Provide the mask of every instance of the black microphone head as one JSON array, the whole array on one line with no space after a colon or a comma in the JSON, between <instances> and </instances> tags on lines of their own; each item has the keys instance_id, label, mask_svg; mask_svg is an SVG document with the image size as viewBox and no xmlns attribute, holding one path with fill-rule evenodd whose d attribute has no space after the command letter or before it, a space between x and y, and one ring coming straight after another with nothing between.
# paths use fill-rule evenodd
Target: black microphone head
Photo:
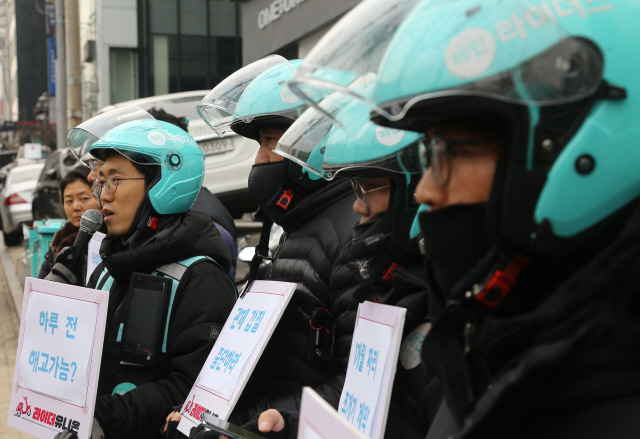
<instances>
[{"instance_id":1,"label":"black microphone head","mask_svg":"<svg viewBox=\"0 0 640 439\"><path fill-rule=\"evenodd\" d=\"M81 217L80 225L80 229L88 233L92 234L96 232L101 226L103 222L103 218L102 214L98 211L94 209L88 209Z\"/></svg>"}]
</instances>

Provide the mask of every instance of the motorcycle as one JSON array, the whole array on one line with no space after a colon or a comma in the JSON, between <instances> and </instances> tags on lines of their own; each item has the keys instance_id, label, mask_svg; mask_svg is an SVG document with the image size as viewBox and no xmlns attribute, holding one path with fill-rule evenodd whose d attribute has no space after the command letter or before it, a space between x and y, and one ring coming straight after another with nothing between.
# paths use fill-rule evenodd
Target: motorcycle
<instances>
[{"instance_id":1,"label":"motorcycle","mask_svg":"<svg viewBox=\"0 0 640 439\"><path fill-rule=\"evenodd\" d=\"M32 406L28 405L27 398L23 396L24 402L24 406L22 402L19 403L16 410L16 414L19 418L22 414L26 414L27 416L31 416L31 407Z\"/></svg>"}]
</instances>

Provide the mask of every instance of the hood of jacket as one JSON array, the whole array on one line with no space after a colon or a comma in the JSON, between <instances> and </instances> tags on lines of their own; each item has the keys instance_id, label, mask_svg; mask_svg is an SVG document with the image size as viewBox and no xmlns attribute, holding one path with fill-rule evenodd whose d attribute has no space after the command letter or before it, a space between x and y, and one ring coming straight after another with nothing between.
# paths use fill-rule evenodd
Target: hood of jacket
<instances>
[{"instance_id":1,"label":"hood of jacket","mask_svg":"<svg viewBox=\"0 0 640 439\"><path fill-rule=\"evenodd\" d=\"M156 231L151 235L146 231L138 230L125 241L118 237L106 236L101 245L100 252L103 262L113 276L120 282L128 282L132 272L149 273L159 266L179 261L199 255L208 256L215 260L228 272L231 265L231 257L229 251L211 219L198 212L188 212L181 215L168 215L160 217Z\"/></svg>"}]
</instances>

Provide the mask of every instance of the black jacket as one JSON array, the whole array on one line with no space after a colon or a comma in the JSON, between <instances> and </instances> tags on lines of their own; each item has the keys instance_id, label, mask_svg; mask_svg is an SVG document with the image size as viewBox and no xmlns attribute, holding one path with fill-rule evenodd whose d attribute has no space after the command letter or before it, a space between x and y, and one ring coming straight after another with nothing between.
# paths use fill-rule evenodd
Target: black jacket
<instances>
[{"instance_id":1,"label":"black jacket","mask_svg":"<svg viewBox=\"0 0 640 439\"><path fill-rule=\"evenodd\" d=\"M72 223L68 222L54 234L49 249L45 255L43 262L39 270L38 278L43 279L50 273L53 267L55 259L60 250L67 246L73 245L77 236L79 228L74 227Z\"/></svg>"},{"instance_id":2,"label":"black jacket","mask_svg":"<svg viewBox=\"0 0 640 439\"><path fill-rule=\"evenodd\" d=\"M225 244L231 253L231 266L228 271L231 278L235 279L237 264L237 255L238 251L236 229L233 217L219 199L214 195L205 187L201 187L197 197L192 206L190 211L203 213L212 219Z\"/></svg>"},{"instance_id":3,"label":"black jacket","mask_svg":"<svg viewBox=\"0 0 640 439\"><path fill-rule=\"evenodd\" d=\"M44 258L43 262L39 270L38 278L43 279L50 273L55 262L55 259L60 251L65 247L74 245L79 229L74 226L68 221L62 228L55 233L51 242L50 247ZM98 231L102 233L107 233L106 225L103 223ZM83 261L81 266L86 267L86 261Z\"/></svg>"},{"instance_id":4,"label":"black jacket","mask_svg":"<svg viewBox=\"0 0 640 439\"><path fill-rule=\"evenodd\" d=\"M429 328L429 317L426 284L423 273L422 264L417 263L404 270L393 270L393 287L381 285L377 292L366 298L379 303L407 308L398 365L394 381L385 434L385 438L401 438L418 439L424 437L442 399L441 387L439 381L421 360L420 353L425 334ZM297 435L301 393L271 402L269 407L279 410L285 419L285 429L279 433L271 433L265 437L296 439ZM344 300L337 302L346 308L338 319L343 332L344 345L349 347L354 329L358 301L362 297L352 291L342 295ZM347 365L345 363L343 371L332 379L313 389L337 410L345 378ZM245 428L258 432L256 422L246 424ZM348 361L349 351L342 360Z\"/></svg>"},{"instance_id":5,"label":"black jacket","mask_svg":"<svg viewBox=\"0 0 640 439\"><path fill-rule=\"evenodd\" d=\"M234 288L225 271L230 267L229 253L211 220L200 213L190 212L186 214L161 217L157 231L148 237L141 231L137 231L124 244L120 238L105 237L100 250L103 262L92 275L88 287L102 288L108 276L101 276L105 266L114 281L111 287L95 415L108 438L146 438L161 437L158 428L175 405L182 403L195 380L235 302ZM187 269L178 286L170 313L166 352L161 354L155 367L149 367L121 364L122 345L119 333L128 316L130 292L129 287L132 272L149 274L160 266L200 255L209 256L221 265L205 260L196 262ZM132 383L136 388L123 394L112 394L117 386L123 383ZM167 299L165 307L170 306Z\"/></svg>"},{"instance_id":6,"label":"black jacket","mask_svg":"<svg viewBox=\"0 0 640 439\"><path fill-rule=\"evenodd\" d=\"M315 387L332 380L343 371L340 358L325 351L321 358L313 354L315 350L309 347L314 343L316 331L309 326L313 315L319 309L332 310L332 295L330 291L331 275L340 252L351 240L353 224L360 218L352 210L355 198L349 182L342 180L328 185L307 196L286 213L281 223L284 231L280 244L274 253L274 260L260 269L258 279L297 283L297 287L256 368L235 411L233 420L238 423L245 423L273 405L273 400L299 394L304 386ZM292 396L294 404L298 397ZM342 285L345 289L351 285Z\"/></svg>"},{"instance_id":7,"label":"black jacket","mask_svg":"<svg viewBox=\"0 0 640 439\"><path fill-rule=\"evenodd\" d=\"M379 279L373 284L365 284L364 288L352 288L341 291L335 299L333 309L336 321L337 349L343 362L343 372L333 379L313 389L337 410L345 379L357 312L358 305L365 300L406 309L399 360L392 391L385 436L387 438L398 438L418 439L424 437L441 401L441 387L438 380L433 378L433 372L428 370L423 361L419 361L422 344L424 340L419 331L428 332L430 318L427 297L427 286L424 276L422 263L418 261L404 269L393 269L392 283ZM278 408L295 411L291 404L284 405L282 400L273 404ZM294 423L289 426L289 437L295 438L298 426ZM351 262L352 273L357 262ZM298 402L296 409L300 407Z\"/></svg>"},{"instance_id":8,"label":"black jacket","mask_svg":"<svg viewBox=\"0 0 640 439\"><path fill-rule=\"evenodd\" d=\"M424 438L439 406L442 399L442 389L439 381L432 371L420 358L424 341L431 327L427 288L422 264L417 263L402 271L394 270L393 287L389 294L375 299L380 303L407 308L402 336L402 342L399 354L399 360L393 385L384 438L396 438L417 439Z\"/></svg>"},{"instance_id":9,"label":"black jacket","mask_svg":"<svg viewBox=\"0 0 640 439\"><path fill-rule=\"evenodd\" d=\"M616 237L570 258L557 261L535 261L521 273L514 288L494 312L488 312L466 300L453 300L435 324L427 339L423 352L442 378L446 400L440 408L427 437L431 439L450 438L458 439L503 438L545 439L562 438L637 438L640 434L640 320L640 209L636 211Z\"/></svg>"}]
</instances>

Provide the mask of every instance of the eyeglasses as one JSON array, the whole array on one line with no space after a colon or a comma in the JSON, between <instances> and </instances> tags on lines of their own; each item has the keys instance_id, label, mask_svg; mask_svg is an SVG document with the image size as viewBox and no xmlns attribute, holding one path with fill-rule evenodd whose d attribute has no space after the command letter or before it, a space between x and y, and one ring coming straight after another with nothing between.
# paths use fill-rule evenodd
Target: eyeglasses
<instances>
[{"instance_id":1,"label":"eyeglasses","mask_svg":"<svg viewBox=\"0 0 640 439\"><path fill-rule=\"evenodd\" d=\"M391 185L387 185L367 190L364 189L360 180L356 178L351 178L351 183L357 198L363 201L365 207L365 211L370 214L370 208L366 194L372 192L390 187Z\"/></svg>"},{"instance_id":2,"label":"eyeglasses","mask_svg":"<svg viewBox=\"0 0 640 439\"><path fill-rule=\"evenodd\" d=\"M100 160L96 159L91 159L87 161L87 166L92 170L90 171L96 172L103 166L104 162Z\"/></svg>"},{"instance_id":3,"label":"eyeglasses","mask_svg":"<svg viewBox=\"0 0 640 439\"><path fill-rule=\"evenodd\" d=\"M144 180L144 177L134 178L119 178L114 175L109 175L105 181L98 179L94 180L92 189L95 195L100 199L103 187L105 187L107 194L114 194L117 189L119 181L134 180Z\"/></svg>"},{"instance_id":4,"label":"eyeglasses","mask_svg":"<svg viewBox=\"0 0 640 439\"><path fill-rule=\"evenodd\" d=\"M419 157L424 174L431 166L435 182L442 187L447 185L451 176L452 158L457 156L457 152L450 147L462 146L479 145L481 142L477 140L469 139L446 140L441 137L437 136L430 138L426 137L419 142Z\"/></svg>"}]
</instances>

